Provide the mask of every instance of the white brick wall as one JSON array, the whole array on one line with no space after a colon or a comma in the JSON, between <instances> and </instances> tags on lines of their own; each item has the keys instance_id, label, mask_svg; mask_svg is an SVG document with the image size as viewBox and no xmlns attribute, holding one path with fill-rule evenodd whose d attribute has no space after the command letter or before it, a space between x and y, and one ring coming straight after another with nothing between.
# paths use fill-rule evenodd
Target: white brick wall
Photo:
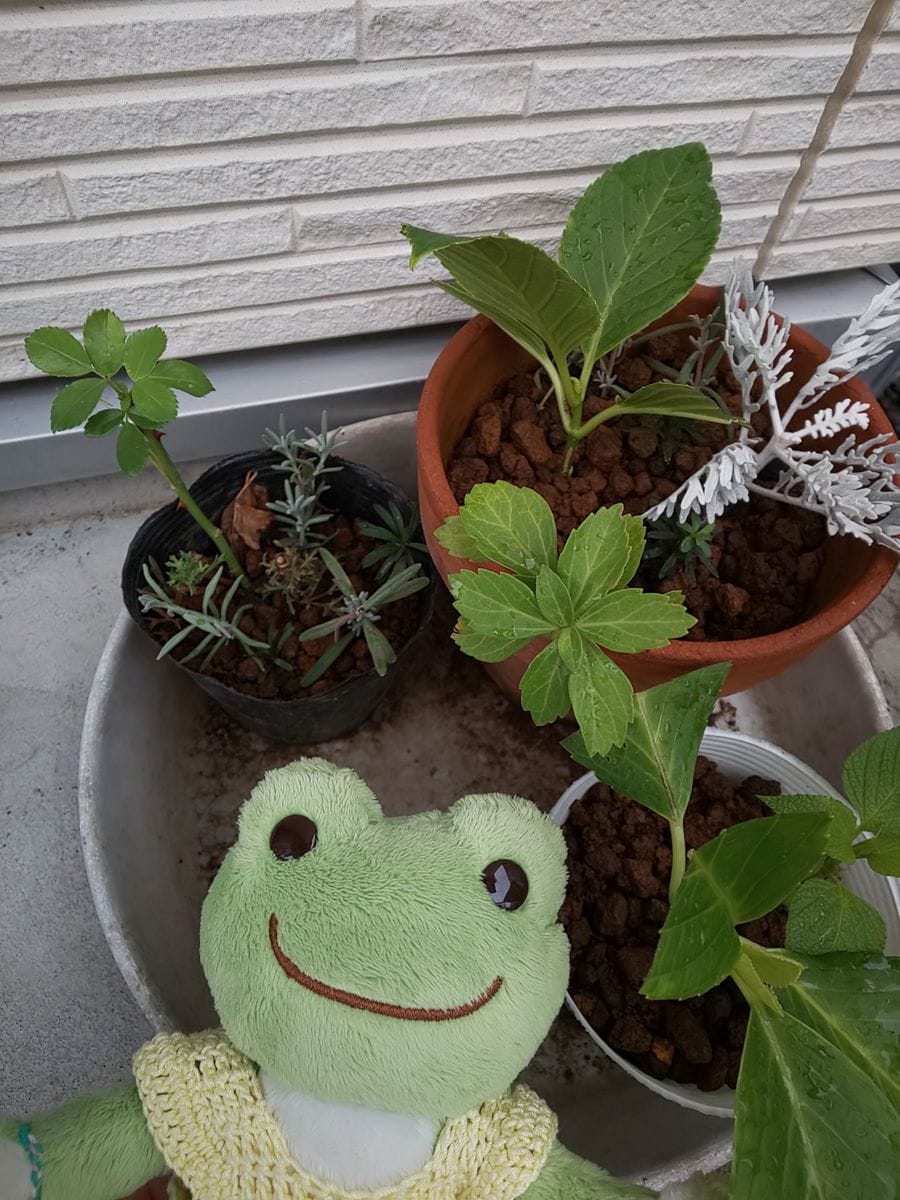
<instances>
[{"instance_id":1,"label":"white brick wall","mask_svg":"<svg viewBox=\"0 0 900 1200\"><path fill-rule=\"evenodd\" d=\"M31 374L20 344L26 331L45 321L76 325L92 306L110 304L131 322L160 321L169 329L175 353L201 353L442 321L465 311L408 271L398 227L402 220L451 229L507 228L552 245L571 202L603 166L639 149L699 138L714 152L717 188L725 206L722 239L708 278L716 279L735 250L753 258L845 63L870 0L748 0L740 5L714 0L243 0L56 0L0 4L0 380ZM771 274L798 273L900 257L900 16L878 44L773 258Z\"/></svg>"}]
</instances>

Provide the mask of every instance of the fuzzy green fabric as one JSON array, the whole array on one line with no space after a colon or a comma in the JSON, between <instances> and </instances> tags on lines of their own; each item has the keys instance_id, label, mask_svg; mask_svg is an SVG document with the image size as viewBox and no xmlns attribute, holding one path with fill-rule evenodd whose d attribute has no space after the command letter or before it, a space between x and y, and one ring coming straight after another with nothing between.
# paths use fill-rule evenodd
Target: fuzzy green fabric
<instances>
[{"instance_id":1,"label":"fuzzy green fabric","mask_svg":"<svg viewBox=\"0 0 900 1200\"><path fill-rule=\"evenodd\" d=\"M465 797L446 813L430 812L404 818L384 818L372 793L355 773L312 758L268 773L242 809L238 842L227 855L203 907L200 955L224 1029L239 1049L287 1086L324 1098L440 1118L458 1115L505 1090L533 1056L563 1001L568 973L568 942L556 919L565 888L565 846L561 832L527 801L497 794ZM399 1020L342 1004L311 992L286 975L269 944L269 921L277 915L280 947L303 972L335 988L392 1005L427 1009L457 1007L482 996L499 977L503 985L484 1006L461 1019L436 1021ZM503 911L493 903L481 879L486 866L498 859L512 859L526 870L529 881L528 899L518 911ZM271 852L268 839L279 819L301 813L318 827L317 847L302 858L280 862Z\"/></svg>"},{"instance_id":2,"label":"fuzzy green fabric","mask_svg":"<svg viewBox=\"0 0 900 1200\"><path fill-rule=\"evenodd\" d=\"M552 1151L539 1178L527 1190L521 1200L648 1200L656 1194L640 1186L621 1182L613 1178L599 1167L576 1156L557 1143Z\"/></svg>"},{"instance_id":3,"label":"fuzzy green fabric","mask_svg":"<svg viewBox=\"0 0 900 1200\"><path fill-rule=\"evenodd\" d=\"M164 1171L164 1161L149 1133L136 1088L132 1085L124 1085L92 1095L84 1095L49 1113L26 1118L43 1150L43 1181L42 1200L119 1200ZM16 1138L17 1125L7 1124L2 1132Z\"/></svg>"}]
</instances>

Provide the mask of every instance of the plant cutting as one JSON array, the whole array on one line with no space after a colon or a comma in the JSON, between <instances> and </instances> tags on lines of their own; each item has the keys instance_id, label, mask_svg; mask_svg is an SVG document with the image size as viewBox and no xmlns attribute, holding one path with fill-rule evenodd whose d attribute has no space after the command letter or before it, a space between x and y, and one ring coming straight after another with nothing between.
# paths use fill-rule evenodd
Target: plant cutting
<instances>
[{"instance_id":1,"label":"plant cutting","mask_svg":"<svg viewBox=\"0 0 900 1200\"><path fill-rule=\"evenodd\" d=\"M438 541L454 555L499 564L504 570L462 571L450 581L460 621L453 638L464 652L482 661L501 661L537 637L546 641L521 678L521 703L537 725L544 725L574 712L589 752L599 754L622 742L632 716L634 702L628 677L605 652L611 650L626 654L662 644L686 631L692 623L678 591L652 595L628 586L643 553L644 531L640 518L625 516L620 507L604 508L586 518L557 552L557 534L551 510L538 493L500 482L478 485L469 493L459 513L438 530Z\"/></svg>"},{"instance_id":2,"label":"plant cutting","mask_svg":"<svg viewBox=\"0 0 900 1200\"><path fill-rule=\"evenodd\" d=\"M514 238L473 236L450 239L409 228L414 259L431 250L452 277L437 283L484 313L467 324L441 354L425 384L418 414L419 496L426 539L445 580L463 565L435 541L434 533L479 482L502 481L537 490L550 505L563 539L593 510L620 502L628 515L663 515L667 501L720 454L728 467L729 447L761 448L771 431L769 406L759 406L762 383L752 384L749 405L729 347L735 303L695 282L716 240L715 205L702 147L688 146L639 154L607 170L574 207L562 235L558 262ZM885 584L896 564L887 547L834 539L824 513L751 488L742 503L711 519L695 504L699 529L712 523L714 531L698 543L710 552L660 569L667 557L649 553L636 580L647 591L681 590L695 623L683 639L631 656L624 665L634 684L644 688L714 660L733 663L725 690L742 690L784 669L846 624ZM776 397L785 409L828 358L827 351L796 326L785 333L794 377ZM677 407L625 412L636 396L665 387L691 390L717 409L720 420L686 419ZM891 426L863 383L845 373L847 411L868 416L868 439L886 434ZM531 646L488 670L512 698L534 651ZM882 351L892 329L889 304L871 319ZM803 417L813 420L830 401L817 383ZM587 310L589 332L574 340L570 325ZM860 469L886 472L890 450ZM693 514L674 508L674 516L687 526ZM529 297L526 308L511 309L521 291ZM647 527L665 536L671 527L653 522ZM620 339L607 347L606 331ZM763 473L760 488L773 482Z\"/></svg>"},{"instance_id":3,"label":"plant cutting","mask_svg":"<svg viewBox=\"0 0 900 1200\"><path fill-rule=\"evenodd\" d=\"M126 336L122 321L106 309L86 318L82 342L63 329L39 329L25 342L30 359L45 372L79 376L52 401L51 422L54 431L82 426L89 437L117 433L117 456L121 469L134 474L150 459L177 493L178 503L149 518L131 543L123 577L123 594L132 617L157 643L159 658L169 657L183 667L233 715L257 731L292 740L324 738L357 726L380 700L385 685L364 682L369 672L380 680L426 620L431 607L414 596L431 584L421 556L414 562L415 518L409 502L390 484L367 469L335 457L341 430L329 431L323 413L321 429L302 438L292 430L265 431L263 453L239 456L215 465L189 490L163 445L163 428L178 414L174 387L200 396L212 388L205 375L188 362L160 360L167 341L162 329L141 330ZM353 696L317 709L312 698L337 687L353 687ZM390 527L378 525L379 510L389 515ZM107 392L118 404L104 404Z\"/></svg>"}]
</instances>

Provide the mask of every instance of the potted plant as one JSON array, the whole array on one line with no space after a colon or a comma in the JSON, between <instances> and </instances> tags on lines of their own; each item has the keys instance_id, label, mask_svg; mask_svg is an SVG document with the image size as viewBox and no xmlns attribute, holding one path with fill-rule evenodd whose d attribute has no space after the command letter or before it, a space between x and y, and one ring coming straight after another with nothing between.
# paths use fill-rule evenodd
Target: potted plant
<instances>
[{"instance_id":1,"label":"potted plant","mask_svg":"<svg viewBox=\"0 0 900 1200\"><path fill-rule=\"evenodd\" d=\"M502 480L539 491L553 508L560 538L600 505L620 502L631 515L652 510L657 521L639 578L645 589L683 589L697 622L686 637L630 657L621 664L640 688L714 661L733 663L725 691L741 690L783 671L849 622L880 592L894 570L896 532L885 514L896 509L896 492L885 468L896 449L888 420L856 373L880 358L900 330L900 288L885 289L831 352L769 311L769 294L747 288L739 271L726 294L695 284L716 242L720 219L705 148L695 144L639 154L607 170L576 203L563 230L557 262L537 247L504 235L459 237L406 227L414 264L431 252L452 277L437 283L484 314L465 325L439 356L423 388L418 421L419 490L426 540L444 579L465 563L435 533L475 483ZM766 469L785 459L772 444L783 411L782 431L820 440L795 450L827 450L834 494L851 492L879 516L849 523L811 497L821 475L814 472L806 488L770 486ZM525 645L510 659L487 668L511 697L538 647ZM827 432L867 427L859 448L828 443ZM700 503L717 470L717 493L730 507ZM730 494L722 471L740 474ZM883 538L862 527L880 523ZM750 480L749 453L759 473Z\"/></svg>"},{"instance_id":2,"label":"potted plant","mask_svg":"<svg viewBox=\"0 0 900 1200\"><path fill-rule=\"evenodd\" d=\"M83 427L87 436L117 435L117 460L124 473L136 474L150 459L178 497L145 521L131 542L123 570L122 591L129 614L158 648L158 658L169 657L246 728L281 741L319 741L349 733L367 719L396 676L391 664L407 651L430 617L432 579L414 508L400 490L369 468L340 459L334 452L341 431L329 432L323 415L321 430L303 440L292 431L266 432L263 450L232 456L212 466L189 490L165 448L162 431L177 415L176 389L198 397L213 389L203 372L188 362L162 359L167 337L158 327L126 334L120 318L103 309L86 318L81 342L62 328L40 328L25 341L28 357L44 373L72 378L56 395L50 412L53 431ZM119 403L105 403L108 391Z\"/></svg>"}]
</instances>

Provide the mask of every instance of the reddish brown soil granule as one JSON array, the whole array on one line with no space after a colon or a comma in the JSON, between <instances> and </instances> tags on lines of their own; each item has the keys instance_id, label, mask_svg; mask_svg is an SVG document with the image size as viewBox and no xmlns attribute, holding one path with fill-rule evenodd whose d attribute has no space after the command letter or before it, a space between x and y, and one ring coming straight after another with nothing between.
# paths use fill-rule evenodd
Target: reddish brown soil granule
<instances>
[{"instance_id":1,"label":"reddish brown soil granule","mask_svg":"<svg viewBox=\"0 0 900 1200\"><path fill-rule=\"evenodd\" d=\"M656 418L623 418L598 427L577 451L571 476L561 474L566 439L553 396L545 397L532 374L513 377L478 407L448 466L448 480L459 503L476 483L503 480L538 491L554 511L560 542L589 514L601 506L622 502L625 512L638 515L665 498L734 436L733 427L697 422L675 427ZM650 563L643 569L638 581L646 590L685 590L688 609L699 621L687 636L693 640L743 639L786 629L804 619L810 611L813 588L823 562L826 531L822 517L754 495L749 502L720 519L713 542L713 562L719 577L698 565L694 581L677 574L661 581ZM637 356L623 359L616 370L620 384L631 389L663 378ZM677 368L684 362L684 352L675 334L651 339L646 348L652 358ZM731 370L723 359L713 382L725 406L739 414L740 399ZM614 402L589 393L584 406L585 420ZM754 415L754 425L762 432L768 417L762 411Z\"/></svg>"},{"instance_id":2,"label":"reddish brown soil granule","mask_svg":"<svg viewBox=\"0 0 900 1200\"><path fill-rule=\"evenodd\" d=\"M671 855L668 824L660 817L599 783L573 808L564 828L568 848L569 888L561 916L572 945L570 992L584 1015L613 1048L648 1073L711 1091L736 1083L749 1010L737 987L729 980L702 996L684 1001L649 1001L639 994L669 908L667 894ZM771 814L757 795L779 794L779 784L752 776L738 786L728 781L709 760L699 757L685 824L687 849L694 850L734 824ZM783 945L785 916L781 910L741 928L742 934L765 946Z\"/></svg>"}]
</instances>

